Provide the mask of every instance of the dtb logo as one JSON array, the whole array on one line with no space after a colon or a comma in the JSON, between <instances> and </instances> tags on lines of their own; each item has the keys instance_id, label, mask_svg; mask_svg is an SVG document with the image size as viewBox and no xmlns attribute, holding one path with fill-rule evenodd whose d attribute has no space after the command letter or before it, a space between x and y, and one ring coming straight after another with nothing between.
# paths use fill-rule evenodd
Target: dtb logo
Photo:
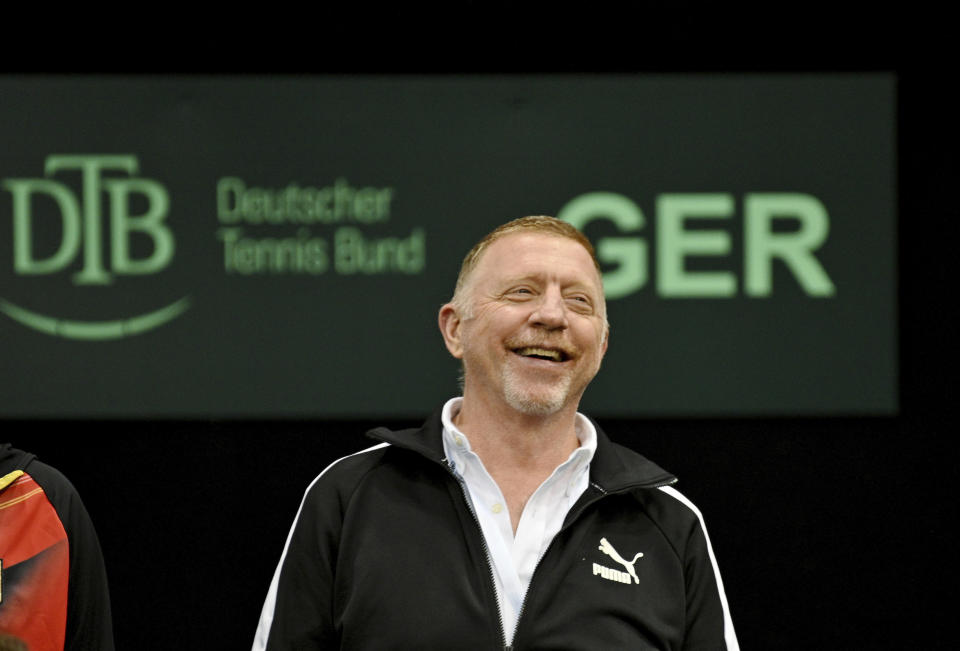
<instances>
[{"instance_id":1,"label":"dtb logo","mask_svg":"<svg viewBox=\"0 0 960 651\"><path fill-rule=\"evenodd\" d=\"M22 179L5 179L2 184L13 196L13 218L14 270L19 275L48 274L63 270L82 253L83 268L72 276L75 284L106 284L111 282L113 274L149 274L163 269L173 257L174 243L172 232L164 223L169 211L169 196L164 187L154 180L132 177L139 172L136 156L116 155L85 156L79 155L53 155L46 159L44 173L46 178L65 170L76 170L81 173L82 197L78 198L68 186L48 178ZM33 245L33 199L42 195L52 199L59 209L62 225L60 246L44 258L37 255ZM101 191L107 193L110 219L110 267L106 266L102 245ZM140 232L153 240L153 253L149 256L139 260L131 258L129 242L132 232ZM134 216L130 214L131 199L136 195L144 197L147 203L146 213ZM121 171L132 178L103 178L104 171Z\"/></svg>"},{"instance_id":2,"label":"dtb logo","mask_svg":"<svg viewBox=\"0 0 960 651\"><path fill-rule=\"evenodd\" d=\"M71 282L79 286L101 286L111 284L116 276L136 276L157 273L169 265L174 256L175 244L173 233L166 223L171 202L167 190L158 181L139 177L138 159L132 155L50 155L45 161L43 178L6 178L0 184L12 197L13 270L15 275L25 277L49 275L71 270ZM186 298L155 311L127 319L97 322L64 320L37 313L0 298L0 311L22 324L40 331L69 338L96 339L118 338L157 327L182 313L188 307ZM80 192L50 177L65 172L80 173ZM135 237L139 244L149 243L149 247L140 246L135 256L131 242ZM37 214L38 203L46 209L42 215Z\"/></svg>"}]
</instances>

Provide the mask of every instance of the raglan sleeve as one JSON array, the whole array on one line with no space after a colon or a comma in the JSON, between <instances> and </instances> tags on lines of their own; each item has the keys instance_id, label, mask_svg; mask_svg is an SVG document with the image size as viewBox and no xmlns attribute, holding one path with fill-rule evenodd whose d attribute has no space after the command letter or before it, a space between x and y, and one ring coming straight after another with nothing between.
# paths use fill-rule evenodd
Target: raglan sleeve
<instances>
[{"instance_id":1,"label":"raglan sleeve","mask_svg":"<svg viewBox=\"0 0 960 651\"><path fill-rule=\"evenodd\" d=\"M260 617L252 651L277 651L339 648L339 636L335 625L333 593L336 563L343 518L342 497L336 481L325 472L308 487L288 536L278 565L273 576Z\"/></svg>"},{"instance_id":2,"label":"raglan sleeve","mask_svg":"<svg viewBox=\"0 0 960 651\"><path fill-rule=\"evenodd\" d=\"M64 647L66 651L114 651L114 642L109 592L106 569L100 544L93 522L77 491L67 478L54 467L35 461L29 468L29 472L39 481L57 513L68 539L69 559L67 614Z\"/></svg>"},{"instance_id":3,"label":"raglan sleeve","mask_svg":"<svg viewBox=\"0 0 960 651\"><path fill-rule=\"evenodd\" d=\"M683 647L683 651L740 651L716 558L700 511L692 503L686 502L696 516L691 522L685 552L686 628Z\"/></svg>"},{"instance_id":4,"label":"raglan sleeve","mask_svg":"<svg viewBox=\"0 0 960 651\"><path fill-rule=\"evenodd\" d=\"M690 500L672 486L665 486L658 489L671 499L658 503L662 509L658 515L658 521L678 554L678 559L682 565L684 625L682 643L679 648L683 651L739 651L739 646L733 625L720 573L702 513Z\"/></svg>"}]
</instances>

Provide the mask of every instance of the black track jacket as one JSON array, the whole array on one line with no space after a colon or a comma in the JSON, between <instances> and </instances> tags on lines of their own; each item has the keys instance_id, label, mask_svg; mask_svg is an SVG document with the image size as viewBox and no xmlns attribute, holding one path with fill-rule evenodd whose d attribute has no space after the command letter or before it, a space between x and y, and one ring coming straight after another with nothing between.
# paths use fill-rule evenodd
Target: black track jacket
<instances>
[{"instance_id":1,"label":"black track jacket","mask_svg":"<svg viewBox=\"0 0 960 651\"><path fill-rule=\"evenodd\" d=\"M368 434L384 443L337 461L321 473L308 488L292 528L264 605L253 650L347 649L586 650L611 649L709 651L738 649L720 578L699 512L670 486L676 478L638 454L614 443L597 427L598 446L590 468L590 485L572 509L533 574L511 646L506 648L485 541L461 483L444 460L439 411L421 428L395 432L379 427Z\"/></svg>"}]
</instances>

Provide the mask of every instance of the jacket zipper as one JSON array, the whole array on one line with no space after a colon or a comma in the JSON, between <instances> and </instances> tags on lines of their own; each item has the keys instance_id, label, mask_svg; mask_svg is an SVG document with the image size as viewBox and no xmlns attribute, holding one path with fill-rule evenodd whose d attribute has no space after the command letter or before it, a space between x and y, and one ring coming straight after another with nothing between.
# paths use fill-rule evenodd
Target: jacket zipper
<instances>
[{"instance_id":1,"label":"jacket zipper","mask_svg":"<svg viewBox=\"0 0 960 651\"><path fill-rule=\"evenodd\" d=\"M501 645L502 651L513 651L513 646L507 644L505 630L502 613L499 602L499 596L496 589L496 579L489 549L478 517L472 504L465 481L457 474L447 459L443 459L443 465L456 480L460 486L465 501L479 533L487 564L492 590L497 608L498 629L500 634Z\"/></svg>"}]
</instances>

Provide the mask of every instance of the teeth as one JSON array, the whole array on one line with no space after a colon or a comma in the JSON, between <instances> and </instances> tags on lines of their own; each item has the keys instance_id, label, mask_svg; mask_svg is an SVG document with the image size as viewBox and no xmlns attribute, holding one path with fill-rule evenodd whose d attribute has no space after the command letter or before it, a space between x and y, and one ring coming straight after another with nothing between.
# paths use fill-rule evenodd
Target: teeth
<instances>
[{"instance_id":1,"label":"teeth","mask_svg":"<svg viewBox=\"0 0 960 651\"><path fill-rule=\"evenodd\" d=\"M561 355L558 351L533 347L525 347L517 350L517 353L523 356L535 356L548 358L558 362L561 361Z\"/></svg>"}]
</instances>

